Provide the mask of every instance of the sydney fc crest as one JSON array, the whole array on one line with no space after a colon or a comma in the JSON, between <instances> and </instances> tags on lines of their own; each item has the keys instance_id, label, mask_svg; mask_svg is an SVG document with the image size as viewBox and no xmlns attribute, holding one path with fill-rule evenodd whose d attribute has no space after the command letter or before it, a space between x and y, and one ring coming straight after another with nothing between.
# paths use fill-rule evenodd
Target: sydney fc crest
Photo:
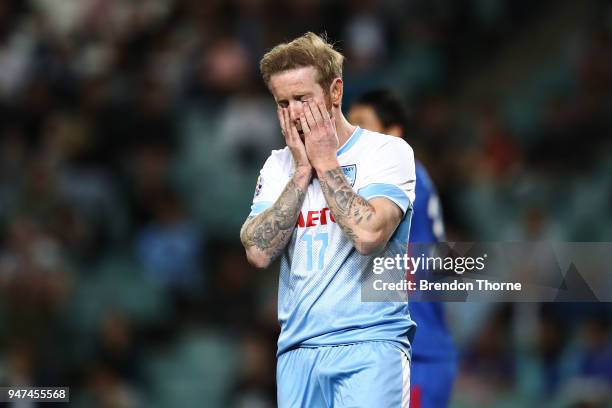
<instances>
[{"instance_id":1,"label":"sydney fc crest","mask_svg":"<svg viewBox=\"0 0 612 408\"><path fill-rule=\"evenodd\" d=\"M356 178L356 164L351 164L353 165L341 166L342 170L351 187L354 186Z\"/></svg>"}]
</instances>

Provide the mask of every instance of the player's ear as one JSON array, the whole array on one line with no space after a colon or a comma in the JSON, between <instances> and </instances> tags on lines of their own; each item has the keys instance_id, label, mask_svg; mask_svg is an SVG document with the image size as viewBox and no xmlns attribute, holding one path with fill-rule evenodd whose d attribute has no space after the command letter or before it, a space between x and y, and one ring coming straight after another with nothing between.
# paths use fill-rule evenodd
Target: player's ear
<instances>
[{"instance_id":1,"label":"player's ear","mask_svg":"<svg viewBox=\"0 0 612 408\"><path fill-rule=\"evenodd\" d=\"M341 78L338 78L334 79L330 87L330 93L332 106L336 107L340 106L343 94L343 81Z\"/></svg>"}]
</instances>

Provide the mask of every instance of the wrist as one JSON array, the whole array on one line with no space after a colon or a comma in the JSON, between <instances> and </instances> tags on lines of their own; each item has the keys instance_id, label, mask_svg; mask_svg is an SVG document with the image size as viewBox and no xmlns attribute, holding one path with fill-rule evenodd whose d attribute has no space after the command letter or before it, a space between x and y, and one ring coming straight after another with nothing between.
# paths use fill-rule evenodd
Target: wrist
<instances>
[{"instance_id":1,"label":"wrist","mask_svg":"<svg viewBox=\"0 0 612 408\"><path fill-rule=\"evenodd\" d=\"M306 179L307 182L310 182L311 179L313 174L313 168L312 166L308 164L309 165L303 165L297 166L295 167L294 176L300 179Z\"/></svg>"},{"instance_id":2,"label":"wrist","mask_svg":"<svg viewBox=\"0 0 612 408\"><path fill-rule=\"evenodd\" d=\"M308 164L301 164L295 166L295 173L298 174L307 174L311 173L313 169L312 165Z\"/></svg>"},{"instance_id":3,"label":"wrist","mask_svg":"<svg viewBox=\"0 0 612 408\"><path fill-rule=\"evenodd\" d=\"M339 163L335 157L333 159L327 160L322 162L315 165L315 170L316 172L318 177L320 178L325 175L327 171L335 169L339 167Z\"/></svg>"}]
</instances>

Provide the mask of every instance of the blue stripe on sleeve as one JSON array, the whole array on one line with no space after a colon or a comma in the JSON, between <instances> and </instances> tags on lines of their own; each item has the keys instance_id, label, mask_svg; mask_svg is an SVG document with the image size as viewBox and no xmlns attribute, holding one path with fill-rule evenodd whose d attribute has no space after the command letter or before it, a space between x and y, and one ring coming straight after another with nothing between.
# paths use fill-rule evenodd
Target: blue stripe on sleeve
<instances>
[{"instance_id":1,"label":"blue stripe on sleeve","mask_svg":"<svg viewBox=\"0 0 612 408\"><path fill-rule=\"evenodd\" d=\"M398 187L392 184L376 183L372 183L358 190L358 194L368 200L375 197L384 197L396 203L402 210L405 213L407 209L411 206L409 199L405 193Z\"/></svg>"},{"instance_id":2,"label":"blue stripe on sleeve","mask_svg":"<svg viewBox=\"0 0 612 408\"><path fill-rule=\"evenodd\" d=\"M261 202L253 203L251 207L251 211L249 215L250 216L255 216L264 211L268 208L272 206L273 202L263 201Z\"/></svg>"}]
</instances>

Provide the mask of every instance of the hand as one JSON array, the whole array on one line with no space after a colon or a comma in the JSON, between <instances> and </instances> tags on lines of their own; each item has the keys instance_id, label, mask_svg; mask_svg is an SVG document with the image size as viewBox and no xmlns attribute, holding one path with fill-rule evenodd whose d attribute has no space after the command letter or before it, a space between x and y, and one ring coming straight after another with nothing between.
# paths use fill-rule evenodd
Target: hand
<instances>
[{"instance_id":1,"label":"hand","mask_svg":"<svg viewBox=\"0 0 612 408\"><path fill-rule=\"evenodd\" d=\"M338 163L336 154L339 146L339 141L334 124L324 104L311 99L303 103L303 111L300 117L301 126L305 136L305 144L307 156L310 162L317 172L321 172L338 167Z\"/></svg>"},{"instance_id":2,"label":"hand","mask_svg":"<svg viewBox=\"0 0 612 408\"><path fill-rule=\"evenodd\" d=\"M277 108L277 112L283 135L285 139L286 144L289 148L294 159L296 171L301 170L311 172L312 170L312 166L307 155L305 146L301 139L294 122L290 120L290 116L288 108Z\"/></svg>"}]
</instances>

